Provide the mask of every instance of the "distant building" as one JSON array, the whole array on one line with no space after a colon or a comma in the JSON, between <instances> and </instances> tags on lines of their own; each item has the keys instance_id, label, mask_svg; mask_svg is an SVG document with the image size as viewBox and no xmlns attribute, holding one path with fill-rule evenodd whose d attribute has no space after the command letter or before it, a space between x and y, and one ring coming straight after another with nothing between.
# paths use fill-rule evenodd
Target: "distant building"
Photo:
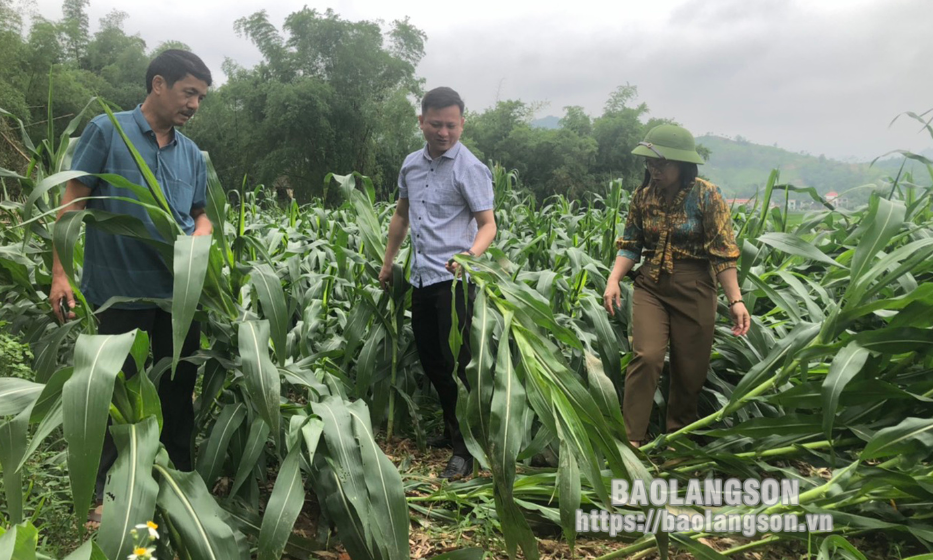
<instances>
[{"instance_id":1,"label":"distant building","mask_svg":"<svg viewBox=\"0 0 933 560\"><path fill-rule=\"evenodd\" d=\"M847 200L845 197L841 197L838 193L834 191L830 191L825 197L827 202L836 208L848 208Z\"/></svg>"}]
</instances>

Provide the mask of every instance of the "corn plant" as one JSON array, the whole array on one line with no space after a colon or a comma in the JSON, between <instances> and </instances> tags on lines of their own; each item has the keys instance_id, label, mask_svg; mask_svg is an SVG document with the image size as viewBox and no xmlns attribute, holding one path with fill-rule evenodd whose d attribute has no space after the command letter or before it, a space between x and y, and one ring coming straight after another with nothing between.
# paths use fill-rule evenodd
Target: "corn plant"
<instances>
[{"instance_id":1,"label":"corn plant","mask_svg":"<svg viewBox=\"0 0 933 560\"><path fill-rule=\"evenodd\" d=\"M162 235L155 240L136 222L97 211L73 212L53 225L61 183L77 176L32 154L36 162L25 175L0 172L23 185L24 200L6 205L0 264L3 305L0 320L32 347L34 379L0 378L0 458L10 530L0 536L0 550L36 550L36 528L25 520L22 477L29 458L59 429L66 435L76 517L83 517L108 416L120 453L107 490L114 495L98 535L73 554L74 558L125 557L131 528L152 519L165 531L160 556L221 557L304 555L323 544L291 533L309 491L316 495L323 517L353 558L406 558L410 514L455 523L461 510L474 510L502 533L506 554L538 557L538 530L559 528L568 544L585 537L574 532L573 513L578 507L630 512L608 500L610 478L780 477L800 482L799 505L734 509L743 513L832 513L835 534L774 534L717 553L700 541L710 533L625 534L605 560L672 548L709 559L799 540L810 553L829 559L836 549L859 558L848 538L876 531L925 547L933 538L929 522L932 382L933 188L919 178L900 175L870 188L869 204L851 211L833 208L813 188L782 184L775 171L754 207L734 212L740 247L739 278L754 322L747 338L732 337L724 301L699 420L675 433L664 433L665 390L659 390L650 429L657 439L637 450L628 447L620 411L631 328L631 283L623 283L623 311L609 318L600 304L630 195L619 182L610 183L583 201L556 196L539 203L523 191L514 173L495 168L499 234L487 257L457 257L479 287L470 336L474 354L458 404L458 416L470 450L484 470L471 480L438 486L422 477L403 478L376 443L383 438L413 437L420 442L438 419L431 388L420 371L407 312L410 248L403 247L390 293L379 290L376 280L393 205L375 201L373 182L356 174L329 176L327 189L336 184L344 204L330 209L320 201L283 210L259 202L265 189L241 182L231 205L210 164L207 212L215 228L211 240L179 236L156 182L135 186L116 176L103 178L128 190L145 206ZM182 358L149 364L146 333L95 336L92 310L82 304L77 322L54 325L46 297L53 243L76 281L82 270L82 223L142 238L158 247L180 287L172 301L156 302L173 312L175 341L182 340L191 320L199 319L206 343L193 358L203 375L196 403L196 470L189 474L175 470L158 441L161 412L155 386ZM787 192L810 195L820 207L792 227L785 201ZM127 380L120 369L127 355L138 363L140 374ZM265 495L271 468L276 474L271 494ZM452 333L452 351L464 342Z\"/></svg>"},{"instance_id":2,"label":"corn plant","mask_svg":"<svg viewBox=\"0 0 933 560\"><path fill-rule=\"evenodd\" d=\"M172 361L145 366L149 344L144 332L113 336L80 334L75 342L73 363L54 372L45 383L11 379L0 380L1 415L15 417L2 425L5 488L14 520L22 519L20 483L23 465L45 436L61 425L68 443L68 463L77 520L88 509L108 415L120 457L108 476L103 522L94 540L108 558L126 557L132 544L128 530L155 517L165 526L173 548L182 555L200 558L248 557L247 534L257 538L260 558L278 558L286 547L310 547L290 533L304 499L305 480L319 493L323 509L355 557L407 558L407 513L399 474L375 443L368 409L362 400L350 405L340 371L324 372L317 361L302 359L296 338L316 301L305 307L300 300L321 288L333 291L336 278L301 274L299 256L283 235L250 235L241 205L239 230L233 244L227 243L225 198L211 167L207 213L215 226L215 239L184 236L172 219L160 187L130 143L126 141L148 183L135 186L119 176L100 177L131 192L152 219L162 239L150 237L141 222L93 209L67 213L54 225L51 238L74 285L80 269L80 224L85 221L110 232L134 236L154 245L175 273L175 294L171 302L158 302L172 311L175 352ZM206 431L201 441L195 473L176 471L158 441L161 413L155 386L161 375L170 375L180 358L178 349L196 313L206 314L211 346L192 359L204 364L204 377L197 418ZM258 481L264 479L266 458L279 462L279 474L258 528L253 521L259 508ZM225 503L214 498L208 489L227 466L236 466L236 483ZM23 229L51 218L56 207L32 215L33 194L29 194L18 224ZM291 257L294 288L287 296L272 255ZM283 403L283 378L307 394L304 407ZM50 190L83 173L66 171L47 177L41 187ZM127 380L119 369L129 354L143 373ZM40 425L28 450L26 434L30 424ZM86 313L79 324L93 333L93 316ZM235 293L231 281L240 283Z\"/></svg>"}]
</instances>

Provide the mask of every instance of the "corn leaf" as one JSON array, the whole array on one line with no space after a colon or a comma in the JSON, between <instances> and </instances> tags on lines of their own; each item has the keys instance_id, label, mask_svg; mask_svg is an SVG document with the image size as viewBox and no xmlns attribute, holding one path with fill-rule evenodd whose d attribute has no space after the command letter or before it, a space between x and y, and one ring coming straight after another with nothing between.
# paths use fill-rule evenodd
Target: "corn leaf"
<instances>
[{"instance_id":1,"label":"corn leaf","mask_svg":"<svg viewBox=\"0 0 933 560\"><path fill-rule=\"evenodd\" d=\"M117 459L108 474L101 525L97 537L101 549L109 558L122 558L131 554L134 543L130 532L135 526L152 520L159 488L153 476L153 466L159 447L159 427L155 418L151 416L136 424L114 425L111 430L118 453Z\"/></svg>"},{"instance_id":2,"label":"corn leaf","mask_svg":"<svg viewBox=\"0 0 933 560\"><path fill-rule=\"evenodd\" d=\"M115 378L122 367L138 331L134 331L120 335L80 335L75 346L75 362L74 373L65 383L62 391L64 436L68 446L68 467L74 501L74 511L79 520L83 518L91 501L101 453Z\"/></svg>"},{"instance_id":3,"label":"corn leaf","mask_svg":"<svg viewBox=\"0 0 933 560\"><path fill-rule=\"evenodd\" d=\"M197 472L181 472L168 468L157 460L155 468L159 481L159 489L157 504L162 515L168 518L180 537L181 543L192 557L206 560L247 559L238 546L238 535L225 521L225 513L213 498Z\"/></svg>"},{"instance_id":4,"label":"corn leaf","mask_svg":"<svg viewBox=\"0 0 933 560\"><path fill-rule=\"evenodd\" d=\"M259 560L274 560L281 557L296 520L302 508L305 497L304 486L299 465L302 447L296 444L288 453L278 473L275 484L264 513L259 536Z\"/></svg>"},{"instance_id":5,"label":"corn leaf","mask_svg":"<svg viewBox=\"0 0 933 560\"><path fill-rule=\"evenodd\" d=\"M240 324L238 331L238 343L247 390L260 415L269 426L272 434L280 445L280 379L278 371L269 356L269 321L247 321Z\"/></svg>"}]
</instances>

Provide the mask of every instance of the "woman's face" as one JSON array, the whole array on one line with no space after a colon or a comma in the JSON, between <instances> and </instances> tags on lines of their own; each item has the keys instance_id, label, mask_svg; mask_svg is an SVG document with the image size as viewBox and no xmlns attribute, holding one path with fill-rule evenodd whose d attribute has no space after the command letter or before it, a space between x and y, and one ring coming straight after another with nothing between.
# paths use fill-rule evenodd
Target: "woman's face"
<instances>
[{"instance_id":1,"label":"woman's face","mask_svg":"<svg viewBox=\"0 0 933 560\"><path fill-rule=\"evenodd\" d=\"M652 182L663 189L679 183L680 177L680 167L678 163L674 161L655 158L646 158L646 167L651 177Z\"/></svg>"}]
</instances>

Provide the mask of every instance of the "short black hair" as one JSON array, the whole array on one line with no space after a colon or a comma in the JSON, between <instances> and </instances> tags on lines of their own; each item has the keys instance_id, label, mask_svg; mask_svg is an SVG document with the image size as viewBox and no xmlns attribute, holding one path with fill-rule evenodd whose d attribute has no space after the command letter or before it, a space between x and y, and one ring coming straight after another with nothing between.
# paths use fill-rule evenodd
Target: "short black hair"
<instances>
[{"instance_id":1,"label":"short black hair","mask_svg":"<svg viewBox=\"0 0 933 560\"><path fill-rule=\"evenodd\" d=\"M428 109L443 109L455 105L460 109L461 117L464 113L465 105L459 94L451 88L447 87L438 87L427 92L422 99L422 114L426 113Z\"/></svg>"},{"instance_id":2,"label":"short black hair","mask_svg":"<svg viewBox=\"0 0 933 560\"><path fill-rule=\"evenodd\" d=\"M190 52L177 49L170 49L163 52L150 62L146 75L146 88L147 94L152 92L152 82L155 76L162 76L169 87L189 74L211 86L212 81L211 72L198 56Z\"/></svg>"}]
</instances>

